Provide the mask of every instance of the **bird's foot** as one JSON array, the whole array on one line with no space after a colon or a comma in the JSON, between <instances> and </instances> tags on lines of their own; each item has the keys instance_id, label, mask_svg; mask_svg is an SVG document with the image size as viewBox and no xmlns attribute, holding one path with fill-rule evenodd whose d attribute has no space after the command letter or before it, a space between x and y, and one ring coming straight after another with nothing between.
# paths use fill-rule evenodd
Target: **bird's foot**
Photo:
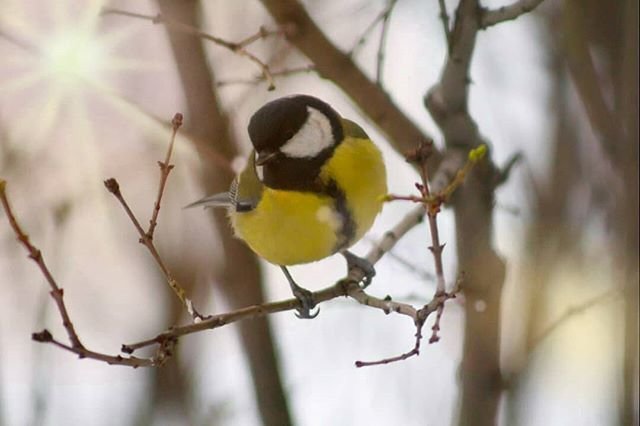
<instances>
[{"instance_id":1,"label":"bird's foot","mask_svg":"<svg viewBox=\"0 0 640 426\"><path fill-rule=\"evenodd\" d=\"M292 288L293 293L295 298L300 302L301 306L296 309L296 317L303 319L312 319L316 317L319 313L319 308L314 312L311 311L316 307L312 292L302 287L298 286L296 288Z\"/></svg>"},{"instance_id":2,"label":"bird's foot","mask_svg":"<svg viewBox=\"0 0 640 426\"><path fill-rule=\"evenodd\" d=\"M293 279L286 267L282 266L281 267L288 281L294 296L300 303L300 307L296 308L296 316L301 319L314 319L319 313L319 308L314 312L311 311L316 307L316 302L314 301L312 292L298 285Z\"/></svg>"},{"instance_id":3,"label":"bird's foot","mask_svg":"<svg viewBox=\"0 0 640 426\"><path fill-rule=\"evenodd\" d=\"M357 268L363 272L364 276L362 280L362 285L364 289L371 284L372 280L376 273L374 266L366 259L358 256L354 254L349 251L345 250L340 253L346 258L349 274L353 268Z\"/></svg>"}]
</instances>

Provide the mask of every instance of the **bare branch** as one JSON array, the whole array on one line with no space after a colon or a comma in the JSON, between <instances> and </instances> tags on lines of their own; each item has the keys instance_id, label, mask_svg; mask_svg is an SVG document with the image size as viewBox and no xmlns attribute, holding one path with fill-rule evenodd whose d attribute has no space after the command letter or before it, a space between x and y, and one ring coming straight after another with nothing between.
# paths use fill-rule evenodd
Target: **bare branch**
<instances>
[{"instance_id":1,"label":"bare branch","mask_svg":"<svg viewBox=\"0 0 640 426\"><path fill-rule=\"evenodd\" d=\"M172 133L169 145L164 162L158 162L161 174L158 192L148 230L145 237L152 241L154 231L157 225L157 218L159 214L161 202L167 179L171 170L172 170L174 166L170 164L170 160L172 153L176 135L179 128L182 126L183 118L182 114L176 113L172 121Z\"/></svg>"},{"instance_id":2,"label":"bare branch","mask_svg":"<svg viewBox=\"0 0 640 426\"><path fill-rule=\"evenodd\" d=\"M522 15L532 11L541 4L545 0L518 0L507 6L503 6L493 10L485 9L482 12L480 18L480 29L485 29L491 26L504 22L516 19Z\"/></svg>"},{"instance_id":3,"label":"bare branch","mask_svg":"<svg viewBox=\"0 0 640 426\"><path fill-rule=\"evenodd\" d=\"M446 6L445 0L438 0L440 11L439 17L440 17L443 27L443 29L448 50L450 50L451 42L451 32L449 16L447 11Z\"/></svg>"},{"instance_id":4,"label":"bare branch","mask_svg":"<svg viewBox=\"0 0 640 426\"><path fill-rule=\"evenodd\" d=\"M136 229L140 235L139 242L147 248L158 265L170 287L187 310L194 320L201 320L205 318L195 308L192 301L186 296L186 292L182 286L175 280L159 254L153 242L153 234L157 223L157 219L160 209L160 205L168 176L173 167L170 163L174 143L176 134L183 121L182 114L176 113L172 121L172 134L170 142L164 162L158 162L161 172L159 187L148 231L145 232L137 218L123 196L118 181L114 178L110 178L104 181L105 186L109 192L113 194L120 203Z\"/></svg>"},{"instance_id":5,"label":"bare branch","mask_svg":"<svg viewBox=\"0 0 640 426\"><path fill-rule=\"evenodd\" d=\"M397 0L390 0L386 8L383 9L375 18L365 29L360 36L356 41L353 47L348 52L349 56L355 56L360 48L363 46L366 40L375 27L382 21L384 26L384 21L388 19L389 14L390 16L391 11L397 2Z\"/></svg>"},{"instance_id":6,"label":"bare branch","mask_svg":"<svg viewBox=\"0 0 640 426\"><path fill-rule=\"evenodd\" d=\"M130 353L141 348L156 344L161 344L168 339L176 339L182 336L205 330L217 328L227 324L245 319L261 317L269 314L291 310L298 308L300 302L296 299L288 299L282 301L250 306L226 313L211 316L203 321L183 326L174 327L152 338L139 342L123 345L122 350L126 353ZM312 294L313 300L318 304L342 296L348 296L364 305L373 307L381 310L387 314L393 312L416 319L417 310L410 305L376 298L365 293L358 284L364 276L364 272L356 268L352 268L348 276L334 284ZM372 264L376 263L384 254L390 250L400 238L421 221L424 213L424 208L418 207L410 212L393 228L385 234L379 242L370 250L365 258Z\"/></svg>"},{"instance_id":7,"label":"bare branch","mask_svg":"<svg viewBox=\"0 0 640 426\"><path fill-rule=\"evenodd\" d=\"M71 319L63 298L64 293L62 288L57 283L47 266L40 250L30 242L28 235L23 231L16 219L6 195L6 181L0 179L0 201L13 231L21 245L25 248L30 257L38 266L51 289L50 294L55 303L62 321L63 326L67 333L70 344L66 344L56 340L48 330L32 334L32 339L39 342L50 343L75 354L80 358L88 358L112 364L136 367L157 365L161 364L165 354L158 350L158 355L153 358L124 357L119 355L109 355L92 351L86 348L81 342Z\"/></svg>"},{"instance_id":8,"label":"bare branch","mask_svg":"<svg viewBox=\"0 0 640 426\"><path fill-rule=\"evenodd\" d=\"M499 386L493 386L500 376L499 362L501 295L506 269L503 261L493 248L493 215L496 168L491 159L487 158L470 175L452 200L456 230L458 269L465 273L465 294L469 303L465 305L465 325L463 357L461 365L461 398L459 424L495 424L500 396ZM431 87L424 99L426 107L443 134L447 150L446 155L453 164L464 160L466 153L486 143L469 111L468 101L470 77L470 67L483 11L478 0L460 0L454 13L455 19L450 34L448 54L438 82ZM453 182L460 181L459 169L455 167L441 173L444 178L454 177ZM473 309L475 300L484 302L487 308L481 315ZM449 188L456 187L444 179L443 184ZM437 171L435 176L439 181L440 175Z\"/></svg>"},{"instance_id":9,"label":"bare branch","mask_svg":"<svg viewBox=\"0 0 640 426\"><path fill-rule=\"evenodd\" d=\"M212 42L217 45L225 48L236 54L243 56L254 63L260 68L263 75L268 84L268 90L275 90L275 85L268 65L246 49L247 46L256 41L270 36L283 34L283 31L268 31L261 27L257 33L246 38L238 42L231 42L204 32L194 27L170 19L159 14L155 15L149 15L131 12L114 8L106 7L102 9L102 15L118 15L141 19L150 21L155 24L162 24L169 30L192 35Z\"/></svg>"},{"instance_id":10,"label":"bare branch","mask_svg":"<svg viewBox=\"0 0 640 426\"><path fill-rule=\"evenodd\" d=\"M615 141L622 140L621 126L615 112L608 106L605 95L588 42L588 24L584 15L582 2L567 1L565 6L567 18L565 22L567 32L573 36L564 38L568 67L577 92L584 106L590 124L609 162L616 165L616 145Z\"/></svg>"},{"instance_id":11,"label":"bare branch","mask_svg":"<svg viewBox=\"0 0 640 426\"><path fill-rule=\"evenodd\" d=\"M277 71L272 71L271 75L274 79L277 77L281 77L305 73L314 72L316 67L312 64L302 66L289 68ZM216 82L216 87L221 87L233 85L253 85L265 81L265 76L261 74L252 78L244 79L234 79L224 80Z\"/></svg>"},{"instance_id":12,"label":"bare branch","mask_svg":"<svg viewBox=\"0 0 640 426\"><path fill-rule=\"evenodd\" d=\"M6 193L6 181L0 179L0 201L7 216L10 225L18 240L26 249L30 258L37 264L46 280L51 288L50 294L56 304L69 339L74 348L84 348L80 340L71 321L67 310L63 300L63 291L57 284L47 266L40 250L35 247L30 241L28 235L24 233L17 221L9 203Z\"/></svg>"},{"instance_id":13,"label":"bare branch","mask_svg":"<svg viewBox=\"0 0 640 426\"><path fill-rule=\"evenodd\" d=\"M121 351L130 354L141 348L152 345L158 345L156 356L147 359L132 357L113 356L88 350L80 342L71 322L62 298L62 290L58 287L46 266L39 250L30 244L28 238L19 227L11 210L5 195L6 182L0 180L0 198L16 235L30 253L30 257L36 261L53 289L51 294L57 304L72 345L67 345L57 340L46 330L33 334L33 339L37 341L51 343L63 349L77 354L82 358L90 358L113 364L133 366L154 366L162 364L171 354L178 337L208 329L213 329L243 319L261 317L269 314L298 308L300 301L293 299L247 307L230 312L204 318L194 310L190 300L185 297L184 291L173 278L155 248L152 238L145 232L121 193L119 185L115 179L109 179L104 183L108 190L118 199L140 235L140 242L145 245L155 259L172 288L187 307L194 317L200 320L188 325L172 328L150 339L135 343L122 345ZM392 301L389 297L380 299L366 293L359 284L366 273L358 268L351 268L347 277L328 287L313 294L314 300L319 303L342 296L351 297L360 304L378 309L387 314L394 312L411 318L417 327L415 348L408 353L394 358L371 364L386 363L406 358L418 354L422 327L430 314L437 312L430 343L437 341L437 333L445 301L454 297L458 291L457 287L453 292L437 291L431 301L419 310L408 304ZM420 206L409 213L368 252L366 259L374 265L385 253L389 252L399 239L422 220L425 210L425 206ZM156 205L159 207L164 185L169 173L173 141L169 147L164 163L161 163L161 183ZM173 121L174 131L172 141L181 122L181 115L177 114ZM437 267L440 277L443 271ZM154 214L151 223L158 217ZM361 366L370 364L362 362Z\"/></svg>"},{"instance_id":14,"label":"bare branch","mask_svg":"<svg viewBox=\"0 0 640 426\"><path fill-rule=\"evenodd\" d=\"M420 210L420 214L426 213L429 224L429 229L432 243L429 249L433 256L436 274L436 291L431 301L416 312L412 310L408 313L414 320L416 326L415 343L413 348L406 353L376 361L358 361L354 364L358 367L381 365L404 360L419 355L422 336L422 329L428 316L436 311L436 318L432 327L432 334L429 340L430 345L439 341L440 322L444 309L444 304L448 299L455 298L460 289L461 276L451 293L447 293L442 258L442 252L445 245L440 243L437 221L437 217L442 205L454 190L461 184L464 178L478 161L484 157L487 149L484 145L470 152L465 166L457 173L455 178L439 194L431 195L427 163L429 157L433 151L433 142L426 142L421 144L407 155L407 161L417 164L421 174L422 183L415 183L422 196L413 200L425 205ZM387 201L398 199L409 199L408 197L388 196Z\"/></svg>"},{"instance_id":15,"label":"bare branch","mask_svg":"<svg viewBox=\"0 0 640 426\"><path fill-rule=\"evenodd\" d=\"M446 300L455 298L460 288L456 288L450 293L436 293L430 302L416 312L414 319L416 326L415 343L413 348L409 351L396 356L386 358L374 361L355 361L355 367L366 367L370 366L383 365L405 360L411 357L419 355L422 337L422 329L427 318L434 312L438 312L436 320L432 328L434 335L439 329L439 323ZM432 336L429 341L430 344L439 341Z\"/></svg>"},{"instance_id":16,"label":"bare branch","mask_svg":"<svg viewBox=\"0 0 640 426\"><path fill-rule=\"evenodd\" d=\"M433 255L436 275L436 294L445 293L445 284L444 271L442 259L442 252L445 246L440 243L437 222L437 215L440 211L443 200L438 201L426 204L426 210L432 243L429 249ZM431 194L429 186L429 182L428 169L426 164L432 148L432 142L421 144L418 148L408 159L410 162L417 163L420 172L422 184L415 184L424 199L431 199Z\"/></svg>"},{"instance_id":17,"label":"bare branch","mask_svg":"<svg viewBox=\"0 0 640 426\"><path fill-rule=\"evenodd\" d=\"M497 175L496 187L501 185L507 181L511 174L513 168L521 162L523 158L522 152L518 151L511 156L507 161L504 166L501 167Z\"/></svg>"},{"instance_id":18,"label":"bare branch","mask_svg":"<svg viewBox=\"0 0 640 426\"><path fill-rule=\"evenodd\" d=\"M376 82L378 86L382 87L382 83L384 64L386 41L388 33L390 19L391 13L393 9L397 3L397 0L390 0L388 5L383 15L382 22L382 26L379 43L377 55L376 74Z\"/></svg>"}]
</instances>

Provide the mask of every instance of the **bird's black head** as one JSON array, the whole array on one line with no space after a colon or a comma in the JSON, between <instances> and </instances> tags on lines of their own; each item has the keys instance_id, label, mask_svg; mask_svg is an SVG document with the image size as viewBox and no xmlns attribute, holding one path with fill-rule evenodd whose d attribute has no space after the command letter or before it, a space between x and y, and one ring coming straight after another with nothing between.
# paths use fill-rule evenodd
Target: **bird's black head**
<instances>
[{"instance_id":1,"label":"bird's black head","mask_svg":"<svg viewBox=\"0 0 640 426\"><path fill-rule=\"evenodd\" d=\"M249 135L257 155L256 164L262 168L263 184L276 189L312 190L321 167L344 137L340 117L334 109L326 103L314 97L305 94L281 98L267 103L252 116L248 128Z\"/></svg>"}]
</instances>

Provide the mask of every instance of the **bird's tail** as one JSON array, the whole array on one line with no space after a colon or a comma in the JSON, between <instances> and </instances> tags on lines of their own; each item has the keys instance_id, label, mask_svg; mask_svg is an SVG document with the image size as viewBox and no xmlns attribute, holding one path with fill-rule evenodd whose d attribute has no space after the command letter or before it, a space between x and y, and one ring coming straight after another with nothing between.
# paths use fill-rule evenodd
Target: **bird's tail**
<instances>
[{"instance_id":1,"label":"bird's tail","mask_svg":"<svg viewBox=\"0 0 640 426\"><path fill-rule=\"evenodd\" d=\"M197 207L201 206L205 208L211 208L222 207L226 208L230 207L234 205L230 192L224 192L205 197L186 206L183 208L188 208Z\"/></svg>"}]
</instances>

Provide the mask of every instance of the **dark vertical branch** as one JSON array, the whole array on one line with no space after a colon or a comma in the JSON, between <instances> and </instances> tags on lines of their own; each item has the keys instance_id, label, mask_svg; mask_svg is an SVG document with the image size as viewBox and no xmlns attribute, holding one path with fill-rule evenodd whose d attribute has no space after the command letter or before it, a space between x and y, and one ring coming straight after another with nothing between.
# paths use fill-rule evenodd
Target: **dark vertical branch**
<instances>
[{"instance_id":1,"label":"dark vertical branch","mask_svg":"<svg viewBox=\"0 0 640 426\"><path fill-rule=\"evenodd\" d=\"M499 363L501 295L505 272L504 263L495 252L491 243L492 239L493 192L495 187L496 171L489 157L469 177L454 197L455 221L459 268L465 275L463 290L466 298L465 311L465 333L462 365L460 370L461 398L459 425L495 425L502 383ZM475 122L468 112L468 97L469 71L478 30L480 9L477 0L462 0L456 10L454 25L450 38L450 50L439 82L431 88L425 98L425 105L442 131L448 151L444 157L459 150L467 151L483 143Z\"/></svg>"},{"instance_id":2,"label":"dark vertical branch","mask_svg":"<svg viewBox=\"0 0 640 426\"><path fill-rule=\"evenodd\" d=\"M623 400L621 406L621 424L630 425L638 423L637 403L638 399L637 387L638 381L639 339L639 285L638 278L639 244L639 213L638 209L639 177L639 153L638 149L639 133L638 125L639 103L639 90L638 85L639 63L638 51L639 47L639 13L637 0L627 0L620 5L624 16L623 27L622 51L619 59L621 67L616 91L620 94L618 111L625 135L619 165L624 181L629 185L616 204L619 210L617 218L618 227L617 231L621 249L625 256L625 341L623 371Z\"/></svg>"},{"instance_id":3,"label":"dark vertical branch","mask_svg":"<svg viewBox=\"0 0 640 426\"><path fill-rule=\"evenodd\" d=\"M184 89L188 107L186 118L189 127L196 137L198 151L206 151L205 144L211 144L230 161L239 152L228 125L228 120L221 106L214 88L212 73L206 61L202 40L192 36L169 32L169 37ZM262 421L266 425L284 425L291 424L287 402L279 376L279 370L268 320L262 318L239 324L242 341L250 366ZM255 257L244 244L232 236L225 212L214 211L214 220L220 232L222 246L227 260L220 270L213 271L232 307L238 307L261 303L263 299L259 266ZM199 27L197 1L184 1L158 0L162 14L189 25ZM204 164L202 181L207 193L226 191L232 177L228 170L222 170L214 164Z\"/></svg>"},{"instance_id":4,"label":"dark vertical branch","mask_svg":"<svg viewBox=\"0 0 640 426\"><path fill-rule=\"evenodd\" d=\"M565 26L564 30L569 68L589 121L605 155L600 161L609 163L622 184L621 188L605 188L612 201L604 206L609 216L619 265L623 278L619 285L623 287L625 295L624 300L624 359L622 373L622 398L619 417L621 424L637 424L636 402L638 397L636 388L638 373L638 262L639 258L638 197L639 188L638 127L638 2L633 0L608 4L592 1L586 6L581 2L572 0L565 3L564 18ZM611 84L613 87L613 101L610 106L604 97ZM596 68L593 64L596 54L605 66Z\"/></svg>"}]
</instances>

